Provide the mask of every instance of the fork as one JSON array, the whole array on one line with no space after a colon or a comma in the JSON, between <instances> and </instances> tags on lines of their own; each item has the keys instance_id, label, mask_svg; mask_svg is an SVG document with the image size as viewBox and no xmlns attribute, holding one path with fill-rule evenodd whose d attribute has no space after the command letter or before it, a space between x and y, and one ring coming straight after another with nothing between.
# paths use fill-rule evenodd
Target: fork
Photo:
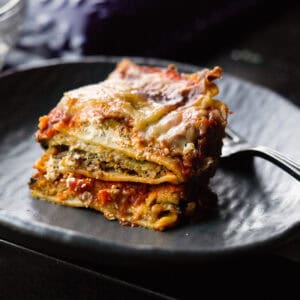
<instances>
[{"instance_id":1,"label":"fork","mask_svg":"<svg viewBox=\"0 0 300 300\"><path fill-rule=\"evenodd\" d=\"M265 146L254 146L250 145L250 144L231 129L227 127L226 129L225 136L223 140L222 158L225 158L239 155L244 154L244 155L257 156L261 157L273 163L291 175L297 180L300 181L300 165L295 162L289 158L275 150Z\"/></svg>"}]
</instances>

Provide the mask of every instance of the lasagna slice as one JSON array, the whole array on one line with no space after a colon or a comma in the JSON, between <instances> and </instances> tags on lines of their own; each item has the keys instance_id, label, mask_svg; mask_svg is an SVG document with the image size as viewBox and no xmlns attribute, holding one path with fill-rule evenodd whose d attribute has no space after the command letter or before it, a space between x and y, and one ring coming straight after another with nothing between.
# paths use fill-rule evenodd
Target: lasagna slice
<instances>
[{"instance_id":1,"label":"lasagna slice","mask_svg":"<svg viewBox=\"0 0 300 300\"><path fill-rule=\"evenodd\" d=\"M221 151L223 137L229 111L225 104L213 98L219 91L213 80L221 77L221 67L216 67L211 70L206 69L193 74L180 74L172 64L167 68L150 67L137 65L128 60L122 60L105 81L67 92L53 110L46 116L40 118L36 139L46 151L34 166L39 171L31 178L30 185L32 195L55 203L80 207L90 207L100 211L109 219L117 219L123 224L137 225L159 230L174 226L186 215L190 215L204 202L199 187L207 186L210 177L214 174Z\"/></svg>"}]
</instances>

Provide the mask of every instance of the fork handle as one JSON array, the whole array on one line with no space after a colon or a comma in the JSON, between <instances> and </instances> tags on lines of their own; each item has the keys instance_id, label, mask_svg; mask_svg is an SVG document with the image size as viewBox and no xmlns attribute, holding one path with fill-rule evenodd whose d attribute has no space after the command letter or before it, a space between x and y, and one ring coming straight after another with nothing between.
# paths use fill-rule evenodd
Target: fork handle
<instances>
[{"instance_id":1,"label":"fork handle","mask_svg":"<svg viewBox=\"0 0 300 300\"><path fill-rule=\"evenodd\" d=\"M264 146L259 146L251 148L250 148L246 150L248 152L254 155L264 158L280 167L299 181L300 181L300 165L285 156L277 151L268 147Z\"/></svg>"}]
</instances>

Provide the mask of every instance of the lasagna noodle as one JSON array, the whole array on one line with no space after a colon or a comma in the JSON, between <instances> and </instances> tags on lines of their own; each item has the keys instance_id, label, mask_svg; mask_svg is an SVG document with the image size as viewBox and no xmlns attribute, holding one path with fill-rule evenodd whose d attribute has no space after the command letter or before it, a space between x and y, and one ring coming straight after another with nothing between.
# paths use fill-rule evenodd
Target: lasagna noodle
<instances>
[{"instance_id":1,"label":"lasagna noodle","mask_svg":"<svg viewBox=\"0 0 300 300\"><path fill-rule=\"evenodd\" d=\"M72 206L93 208L102 212L109 219L118 219L123 224L137 225L159 230L174 226L185 215L191 214L199 204L199 187L207 185L209 179L214 173L220 152L229 110L225 104L215 99L218 89L213 80L221 76L221 68L208 69L192 74L179 74L172 65L167 68L143 67L124 59L105 81L67 92L53 110L46 116L40 118L36 139L46 151L34 166L39 172L32 177L30 184L32 195L55 203Z\"/></svg>"}]
</instances>

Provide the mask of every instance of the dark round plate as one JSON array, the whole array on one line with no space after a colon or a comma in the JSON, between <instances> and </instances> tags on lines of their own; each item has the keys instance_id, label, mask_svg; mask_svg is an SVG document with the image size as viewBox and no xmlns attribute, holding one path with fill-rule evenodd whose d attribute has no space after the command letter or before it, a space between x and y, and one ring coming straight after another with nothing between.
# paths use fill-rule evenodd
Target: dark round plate
<instances>
[{"instance_id":1,"label":"dark round plate","mask_svg":"<svg viewBox=\"0 0 300 300\"><path fill-rule=\"evenodd\" d=\"M195 263L231 254L252 250L265 249L295 236L300 219L300 187L296 180L266 161L258 158L247 160L239 158L223 162L211 183L211 187L218 197L218 214L201 222L186 224L165 232L157 232L141 228L133 228L121 226L116 222L106 220L101 214L91 210L64 207L30 198L27 182L33 172L32 165L42 152L33 135L36 129L38 117L48 112L57 102L65 91L83 85L102 81L112 69L119 58L105 57L85 59L78 62L51 62L49 65L20 70L3 75L0 79L0 97L1 101L0 124L0 237L48 253L92 263L103 264L128 264L133 265L164 263ZM269 90L232 77L225 73L224 78L218 82L221 91L219 98L228 103L234 113L230 118L230 126L252 143L268 145L281 151L295 159L299 159L300 139L300 111L282 97ZM165 66L171 62L140 58L135 60L140 63ZM186 72L196 71L198 67L176 63L180 70Z\"/></svg>"}]
</instances>

